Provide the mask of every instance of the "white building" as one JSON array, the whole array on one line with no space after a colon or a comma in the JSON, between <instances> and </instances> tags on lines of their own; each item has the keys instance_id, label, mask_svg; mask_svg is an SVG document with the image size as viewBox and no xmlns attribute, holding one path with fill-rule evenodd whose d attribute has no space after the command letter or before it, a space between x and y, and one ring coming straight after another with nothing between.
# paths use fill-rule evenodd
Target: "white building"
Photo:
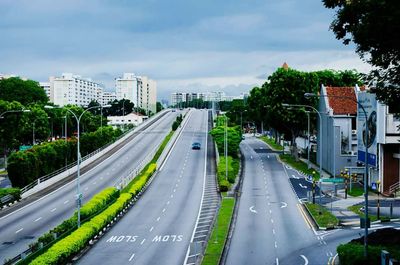
<instances>
[{"instance_id":1,"label":"white building","mask_svg":"<svg viewBox=\"0 0 400 265\"><path fill-rule=\"evenodd\" d=\"M116 93L114 92L109 92L103 91L105 92L102 92L101 96L99 103L103 106L109 104L109 103L114 101L115 99L116 101Z\"/></svg>"},{"instance_id":2,"label":"white building","mask_svg":"<svg viewBox=\"0 0 400 265\"><path fill-rule=\"evenodd\" d=\"M144 122L148 117L149 116L145 116L139 113L131 113L124 116L107 116L108 124L114 127L118 127L118 128L124 125L128 125L131 124L135 126L135 127Z\"/></svg>"},{"instance_id":3,"label":"white building","mask_svg":"<svg viewBox=\"0 0 400 265\"><path fill-rule=\"evenodd\" d=\"M82 78L81 76L70 73L63 73L61 77L50 77L50 101L56 105L63 106L69 104L77 105L86 107L92 100L99 102L99 95L102 94L102 90L103 88L101 84L94 82L90 79L86 78Z\"/></svg>"},{"instance_id":4,"label":"white building","mask_svg":"<svg viewBox=\"0 0 400 265\"><path fill-rule=\"evenodd\" d=\"M49 99L50 102L54 102L50 99L52 99L52 92L50 88L51 88L50 82L39 82L39 86L44 89L44 90L46 94Z\"/></svg>"},{"instance_id":5,"label":"white building","mask_svg":"<svg viewBox=\"0 0 400 265\"><path fill-rule=\"evenodd\" d=\"M135 104L135 107L139 107L144 109L148 112L156 113L157 87L156 81L150 79L146 76L137 76L133 73L124 73L123 76L115 79L116 93L116 98L119 100L124 99L128 99Z\"/></svg>"}]
</instances>

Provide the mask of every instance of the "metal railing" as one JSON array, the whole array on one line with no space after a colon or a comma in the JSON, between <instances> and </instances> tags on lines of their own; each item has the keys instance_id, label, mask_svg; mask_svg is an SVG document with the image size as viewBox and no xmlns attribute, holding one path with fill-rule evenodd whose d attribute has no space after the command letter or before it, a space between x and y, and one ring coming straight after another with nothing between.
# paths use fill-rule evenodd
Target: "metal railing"
<instances>
[{"instance_id":1,"label":"metal railing","mask_svg":"<svg viewBox=\"0 0 400 265\"><path fill-rule=\"evenodd\" d=\"M86 160L96 155L104 150L124 137L129 134L136 130L140 130L143 126L144 127L143 129L145 129L149 126L150 126L154 123L153 121L157 120L163 116L164 115L156 115L149 119L141 126L136 127L129 130L125 132L118 137L114 140L105 145L89 154L81 158L81 163ZM75 161L53 172L39 178L21 189L21 195L30 190L41 183L50 179L60 174L61 173L66 171L76 166L77 165L77 161Z\"/></svg>"}]
</instances>

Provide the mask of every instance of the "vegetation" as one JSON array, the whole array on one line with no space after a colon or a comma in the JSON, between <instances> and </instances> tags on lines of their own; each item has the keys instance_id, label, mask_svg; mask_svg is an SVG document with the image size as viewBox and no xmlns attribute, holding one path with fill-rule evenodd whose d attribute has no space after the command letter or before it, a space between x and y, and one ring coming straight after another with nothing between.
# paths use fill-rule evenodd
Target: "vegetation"
<instances>
[{"instance_id":1,"label":"vegetation","mask_svg":"<svg viewBox=\"0 0 400 265\"><path fill-rule=\"evenodd\" d=\"M220 156L220 160L218 164L217 171L217 176L218 182L220 189L221 192L227 191L230 189L230 185L235 182L236 176L238 175L239 167L239 159L228 156L228 175L226 178L226 159L224 156Z\"/></svg>"},{"instance_id":2,"label":"vegetation","mask_svg":"<svg viewBox=\"0 0 400 265\"><path fill-rule=\"evenodd\" d=\"M272 148L275 150L281 151L283 150L283 146L282 146L278 143L275 142L275 140L269 137L265 136L261 136L260 139L262 140L266 143Z\"/></svg>"},{"instance_id":3,"label":"vegetation","mask_svg":"<svg viewBox=\"0 0 400 265\"><path fill-rule=\"evenodd\" d=\"M180 113L180 116L179 114L174 122L173 121L172 127L172 131L176 131L181 124L183 120L183 117Z\"/></svg>"},{"instance_id":4,"label":"vegetation","mask_svg":"<svg viewBox=\"0 0 400 265\"><path fill-rule=\"evenodd\" d=\"M48 174L64 166L67 161L71 162L76 160L76 149L77 142L75 138L66 141L64 139L33 146L31 149L24 151L18 151L11 154L8 159L8 165L7 167L8 175L14 187L23 187L34 181L40 177ZM80 140L81 144L81 155L84 156L92 152L108 143L113 141L123 133L118 129L115 130L111 127L103 127L94 132L90 132L83 135Z\"/></svg>"},{"instance_id":5,"label":"vegetation","mask_svg":"<svg viewBox=\"0 0 400 265\"><path fill-rule=\"evenodd\" d=\"M312 216L317 223L319 227L332 228L338 225L339 222L337 218L330 212L324 207L319 205L319 204L306 203L303 205L305 205Z\"/></svg>"},{"instance_id":6,"label":"vegetation","mask_svg":"<svg viewBox=\"0 0 400 265\"><path fill-rule=\"evenodd\" d=\"M388 104L391 109L392 113L400 113L400 81L400 41L397 35L400 27L399 13L400 7L400 2L391 0L350 1L342 0L323 0L325 7L336 10L336 16L331 25L331 29L334 33L337 39L342 40L345 45L353 42L356 47L356 51L364 61L370 63L373 68L369 75L368 79L370 83L375 89L378 99Z\"/></svg>"},{"instance_id":7,"label":"vegetation","mask_svg":"<svg viewBox=\"0 0 400 265\"><path fill-rule=\"evenodd\" d=\"M215 265L219 264L220 259L225 243L227 237L229 232L229 229L233 213L235 202L234 198L224 197L222 200L218 215L210 238L208 242L204 257L201 265Z\"/></svg>"},{"instance_id":8,"label":"vegetation","mask_svg":"<svg viewBox=\"0 0 400 265\"><path fill-rule=\"evenodd\" d=\"M364 190L363 187L360 187L353 183L352 186L351 192L350 190L349 183L348 186L348 195L355 197L356 197L360 196L364 194Z\"/></svg>"},{"instance_id":9,"label":"vegetation","mask_svg":"<svg viewBox=\"0 0 400 265\"><path fill-rule=\"evenodd\" d=\"M365 217L365 214L362 210L361 212L362 205L352 205L354 206L349 206L347 209L355 213L361 217ZM371 214L369 212L368 216L371 222L378 221L378 219L377 215ZM385 221L390 219L389 218L388 216L383 216L381 215L379 220Z\"/></svg>"},{"instance_id":10,"label":"vegetation","mask_svg":"<svg viewBox=\"0 0 400 265\"><path fill-rule=\"evenodd\" d=\"M313 179L317 181L318 179L319 181L320 176L319 172L312 168L309 169L306 163L300 160L296 161L296 159L291 155L286 154L282 154L278 156L280 157L280 159L285 163L289 165L293 168L299 171L303 172L307 175L309 175L313 176Z\"/></svg>"},{"instance_id":11,"label":"vegetation","mask_svg":"<svg viewBox=\"0 0 400 265\"><path fill-rule=\"evenodd\" d=\"M33 103L40 103L44 104L48 102L47 96L44 90L39 86L38 82L33 81L29 80L24 81L17 77L14 77L6 79L0 80L0 99L11 102L13 101L17 101L24 105L27 105Z\"/></svg>"},{"instance_id":12,"label":"vegetation","mask_svg":"<svg viewBox=\"0 0 400 265\"><path fill-rule=\"evenodd\" d=\"M241 141L242 133L241 135L241 130L239 126L234 126L230 127L227 127L227 132L228 152L228 156L230 156L234 158L238 158L239 145ZM217 117L217 126L211 130L210 134L212 135L214 140L216 143L220 154L224 154L224 146L225 132L224 119L226 119L222 116Z\"/></svg>"},{"instance_id":13,"label":"vegetation","mask_svg":"<svg viewBox=\"0 0 400 265\"><path fill-rule=\"evenodd\" d=\"M12 195L14 199L14 200L18 200L22 197L20 197L21 192L19 188L0 188L0 198L7 195Z\"/></svg>"},{"instance_id":14,"label":"vegetation","mask_svg":"<svg viewBox=\"0 0 400 265\"><path fill-rule=\"evenodd\" d=\"M90 240L108 223L117 216L117 215L128 203L132 196L131 194L125 193L120 196L115 202L100 214L94 217L89 221L85 223L79 228L66 237L61 240L48 249L45 253L34 259L32 263L33 265L38 264L64 264L75 254L79 252L83 247L87 245Z\"/></svg>"},{"instance_id":15,"label":"vegetation","mask_svg":"<svg viewBox=\"0 0 400 265\"><path fill-rule=\"evenodd\" d=\"M381 264L381 251L384 250L388 251L391 255L392 258L399 260L400 258L400 233L398 230L390 228L389 229L385 228L386 229L381 229L371 233L368 236L368 256L367 260L364 256L364 244L363 246L364 237L357 238L346 244L342 244L337 247L337 251L340 260L340 264L345 265L370 265Z\"/></svg>"}]
</instances>

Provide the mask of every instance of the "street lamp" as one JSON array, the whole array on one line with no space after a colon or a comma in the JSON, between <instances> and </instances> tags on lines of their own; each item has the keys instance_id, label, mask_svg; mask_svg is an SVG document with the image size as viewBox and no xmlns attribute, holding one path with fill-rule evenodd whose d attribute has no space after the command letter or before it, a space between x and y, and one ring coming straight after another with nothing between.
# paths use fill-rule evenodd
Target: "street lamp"
<instances>
[{"instance_id":1,"label":"street lamp","mask_svg":"<svg viewBox=\"0 0 400 265\"><path fill-rule=\"evenodd\" d=\"M300 107L309 108L316 112L318 114L320 122L319 131L320 136L319 138L320 146L319 144L320 158L319 168L320 174L320 180L322 177L322 141L323 143L322 138L323 137L322 130L322 120L321 113L315 108L309 105L293 104L282 103L282 106L287 107ZM321 181L319 181L320 185L319 194L319 203L321 206L321 187L322 189Z\"/></svg>"},{"instance_id":2,"label":"street lamp","mask_svg":"<svg viewBox=\"0 0 400 265\"><path fill-rule=\"evenodd\" d=\"M72 114L75 119L76 119L77 127L77 188L76 192L77 210L77 226L79 229L80 225L80 210L82 199L82 195L80 191L80 162L81 158L80 153L80 121L83 116L85 112L89 111L91 109L98 108L101 106L95 106L88 108L85 110L78 116L71 110L68 108L63 108L65 109ZM50 109L59 108L61 107L49 106L47 105L43 108ZM108 104L107 107L109 107Z\"/></svg>"},{"instance_id":3,"label":"street lamp","mask_svg":"<svg viewBox=\"0 0 400 265\"><path fill-rule=\"evenodd\" d=\"M365 148L366 146L365 159L365 166L364 187L365 207L364 214L365 212L364 229L364 256L367 257L368 255L368 242L367 238L368 234L368 144L369 140L368 123L368 116L366 111L363 106L359 102L359 101L351 97L343 96L331 96L333 95L329 96L332 97L346 99L350 100L354 102L359 106L360 106L364 114L366 121L366 127L365 131L366 137L366 141ZM318 95L314 93L306 93L303 95L307 98L316 97L328 97L328 95Z\"/></svg>"},{"instance_id":4,"label":"street lamp","mask_svg":"<svg viewBox=\"0 0 400 265\"><path fill-rule=\"evenodd\" d=\"M31 110L27 109L23 109L21 110L9 110L4 112L0 114L0 119L2 119L5 114L9 113L13 113L26 112L31 112Z\"/></svg>"},{"instance_id":5,"label":"street lamp","mask_svg":"<svg viewBox=\"0 0 400 265\"><path fill-rule=\"evenodd\" d=\"M241 116L241 120L240 124L241 132L243 132L242 120L242 116L243 112L247 112L247 110L242 110L241 112L240 110Z\"/></svg>"}]
</instances>

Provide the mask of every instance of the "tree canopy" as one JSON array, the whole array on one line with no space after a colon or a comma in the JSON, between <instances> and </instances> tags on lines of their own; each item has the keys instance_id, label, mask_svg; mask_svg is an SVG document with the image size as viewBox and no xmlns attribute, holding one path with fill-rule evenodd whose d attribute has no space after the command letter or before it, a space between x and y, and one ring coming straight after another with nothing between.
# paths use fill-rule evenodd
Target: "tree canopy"
<instances>
[{"instance_id":1,"label":"tree canopy","mask_svg":"<svg viewBox=\"0 0 400 265\"><path fill-rule=\"evenodd\" d=\"M12 101L17 101L24 105L27 105L33 103L40 103L44 104L48 102L48 98L43 88L41 88L37 82L30 80L24 81L17 77L0 80L0 99L11 102Z\"/></svg>"},{"instance_id":2,"label":"tree canopy","mask_svg":"<svg viewBox=\"0 0 400 265\"><path fill-rule=\"evenodd\" d=\"M323 0L325 7L332 9L336 9L336 16L331 25L331 29L334 33L337 39L342 40L345 45L353 42L356 46L356 51L360 56L364 60L371 64L374 68L368 76L369 83L375 88L378 98L400 113L400 107L398 103L400 100L400 40L399 36L400 28L400 1L396 0L372 0L360 1L338 0Z\"/></svg>"}]
</instances>

